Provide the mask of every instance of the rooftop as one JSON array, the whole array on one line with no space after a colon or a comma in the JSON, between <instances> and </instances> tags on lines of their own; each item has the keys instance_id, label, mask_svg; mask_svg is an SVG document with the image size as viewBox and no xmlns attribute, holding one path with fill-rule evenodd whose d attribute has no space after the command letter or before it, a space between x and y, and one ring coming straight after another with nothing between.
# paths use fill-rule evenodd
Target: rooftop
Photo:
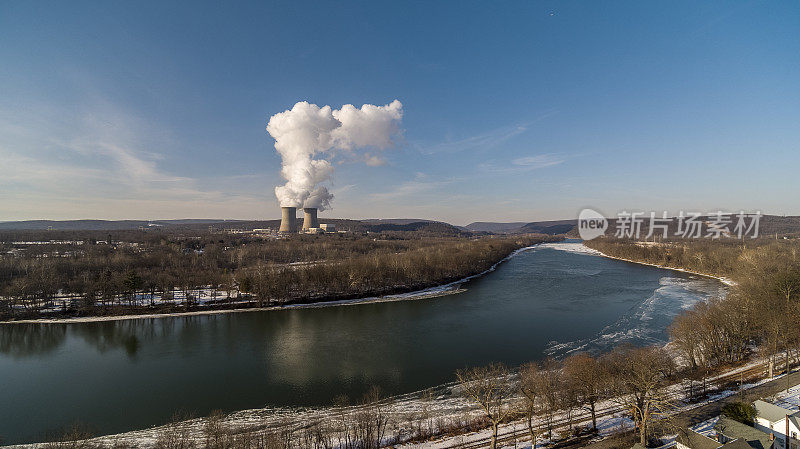
<instances>
[{"instance_id":1,"label":"rooftop","mask_svg":"<svg viewBox=\"0 0 800 449\"><path fill-rule=\"evenodd\" d=\"M758 417L765 419L771 422L783 421L787 415L792 415L797 412L760 400L756 400L754 403Z\"/></svg>"},{"instance_id":2,"label":"rooftop","mask_svg":"<svg viewBox=\"0 0 800 449\"><path fill-rule=\"evenodd\" d=\"M755 428L723 416L721 416L716 424L715 429L727 438L732 440L736 440L740 439L746 442L751 448L758 449L770 449L773 443L768 434ZM729 446L734 449L737 446ZM727 444L725 448L729 447Z\"/></svg>"},{"instance_id":3,"label":"rooftop","mask_svg":"<svg viewBox=\"0 0 800 449\"><path fill-rule=\"evenodd\" d=\"M686 446L692 449L715 449L719 448L723 445L716 440L690 429L686 429L683 431L678 433L677 441Z\"/></svg>"}]
</instances>

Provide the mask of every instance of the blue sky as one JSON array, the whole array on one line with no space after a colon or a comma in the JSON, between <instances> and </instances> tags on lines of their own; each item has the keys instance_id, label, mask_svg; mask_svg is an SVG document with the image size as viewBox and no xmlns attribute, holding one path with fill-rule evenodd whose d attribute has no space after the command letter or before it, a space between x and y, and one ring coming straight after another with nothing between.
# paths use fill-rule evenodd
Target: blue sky
<instances>
[{"instance_id":1,"label":"blue sky","mask_svg":"<svg viewBox=\"0 0 800 449\"><path fill-rule=\"evenodd\" d=\"M99 218L279 218L273 187L281 183L280 160L265 129L268 118L303 100L321 105L404 103L403 143L383 153L388 164L374 168L350 159L337 164L331 189L337 198L323 216L348 218L403 217L439 219L462 225L474 221L527 221L575 217L587 205L611 215L621 210L670 211L760 210L776 214L800 214L800 4L793 2L342 2L92 2L4 2L0 3L0 220Z\"/></svg>"}]
</instances>

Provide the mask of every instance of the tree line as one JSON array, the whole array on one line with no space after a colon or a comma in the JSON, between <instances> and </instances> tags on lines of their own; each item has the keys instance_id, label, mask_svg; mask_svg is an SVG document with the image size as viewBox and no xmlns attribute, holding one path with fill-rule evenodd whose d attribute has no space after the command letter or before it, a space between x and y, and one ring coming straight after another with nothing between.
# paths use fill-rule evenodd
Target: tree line
<instances>
[{"instance_id":1,"label":"tree line","mask_svg":"<svg viewBox=\"0 0 800 449\"><path fill-rule=\"evenodd\" d=\"M558 238L547 236L533 236L466 238L417 237L412 234L401 240L394 233L391 239L383 239L378 235L293 236L287 239L267 239L212 233L160 235L127 232L109 235L105 240L84 237L81 244L56 243L24 246L23 251L4 252L0 260L0 319L40 316L44 310L73 315L109 314L159 310L187 309L196 306L201 293L212 295L208 304L229 308L233 300L244 301L260 306L292 302L350 298L415 290L448 282L484 271L518 248ZM15 249L13 243L4 243L2 249Z\"/></svg>"},{"instance_id":2,"label":"tree line","mask_svg":"<svg viewBox=\"0 0 800 449\"><path fill-rule=\"evenodd\" d=\"M488 422L491 433L490 448L497 449L500 425L515 419L524 418L530 442L535 442L544 436L554 440L554 428L566 425L566 429L556 439L565 439L579 435L583 432L597 432L598 406L606 400L629 412L639 433L641 445L645 445L652 432L653 423L675 408L666 388L679 378L676 365L664 348L655 346L643 347L621 346L608 353L598 357L585 353L574 354L560 361L550 358L542 362L531 362L521 366L516 375L500 363L457 371L457 377L464 396L476 404ZM591 426L582 429L574 425L575 413L585 411L591 417Z\"/></svg>"},{"instance_id":3,"label":"tree line","mask_svg":"<svg viewBox=\"0 0 800 449\"><path fill-rule=\"evenodd\" d=\"M792 362L800 363L800 329L797 325L800 320L800 241L763 239L741 242L717 241L686 241L649 244L627 240L598 239L585 243L590 247L612 256L727 277L734 281L726 297L699 303L677 316L669 330L672 343L688 366L701 378L721 367L741 362L754 346L769 357L771 373L782 362L784 369ZM784 360L777 360L781 353Z\"/></svg>"}]
</instances>

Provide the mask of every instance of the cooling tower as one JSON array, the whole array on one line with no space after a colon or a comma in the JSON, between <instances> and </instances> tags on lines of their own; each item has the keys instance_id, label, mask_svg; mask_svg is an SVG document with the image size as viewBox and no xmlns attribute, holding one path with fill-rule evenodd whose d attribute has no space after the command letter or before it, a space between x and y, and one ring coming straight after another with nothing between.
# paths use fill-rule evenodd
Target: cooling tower
<instances>
[{"instance_id":1,"label":"cooling tower","mask_svg":"<svg viewBox=\"0 0 800 449\"><path fill-rule=\"evenodd\" d=\"M292 233L297 232L296 213L296 207L281 207L282 215L280 227L279 231L286 233Z\"/></svg>"},{"instance_id":2,"label":"cooling tower","mask_svg":"<svg viewBox=\"0 0 800 449\"><path fill-rule=\"evenodd\" d=\"M304 213L303 230L307 230L311 228L319 228L319 224L317 216L317 208L303 208Z\"/></svg>"}]
</instances>

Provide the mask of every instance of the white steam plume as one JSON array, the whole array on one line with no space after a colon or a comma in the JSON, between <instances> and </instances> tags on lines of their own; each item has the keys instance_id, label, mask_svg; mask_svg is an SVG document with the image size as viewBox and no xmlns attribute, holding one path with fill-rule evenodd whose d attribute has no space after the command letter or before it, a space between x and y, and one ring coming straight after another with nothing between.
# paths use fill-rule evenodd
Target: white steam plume
<instances>
[{"instance_id":1,"label":"white steam plume","mask_svg":"<svg viewBox=\"0 0 800 449\"><path fill-rule=\"evenodd\" d=\"M329 106L320 107L304 101L296 103L292 109L273 115L268 122L267 131L276 140L275 147L282 159L281 175L288 182L274 189L281 206L296 207L316 207L322 211L329 207L333 196L325 186L318 185L329 180L334 170L330 160L339 151L351 153L363 148L382 150L393 145L393 137L398 134L403 113L401 101L395 100L388 105L380 106L365 104L360 109L348 104L335 111ZM364 158L368 165L380 165L383 159L369 152Z\"/></svg>"}]
</instances>

